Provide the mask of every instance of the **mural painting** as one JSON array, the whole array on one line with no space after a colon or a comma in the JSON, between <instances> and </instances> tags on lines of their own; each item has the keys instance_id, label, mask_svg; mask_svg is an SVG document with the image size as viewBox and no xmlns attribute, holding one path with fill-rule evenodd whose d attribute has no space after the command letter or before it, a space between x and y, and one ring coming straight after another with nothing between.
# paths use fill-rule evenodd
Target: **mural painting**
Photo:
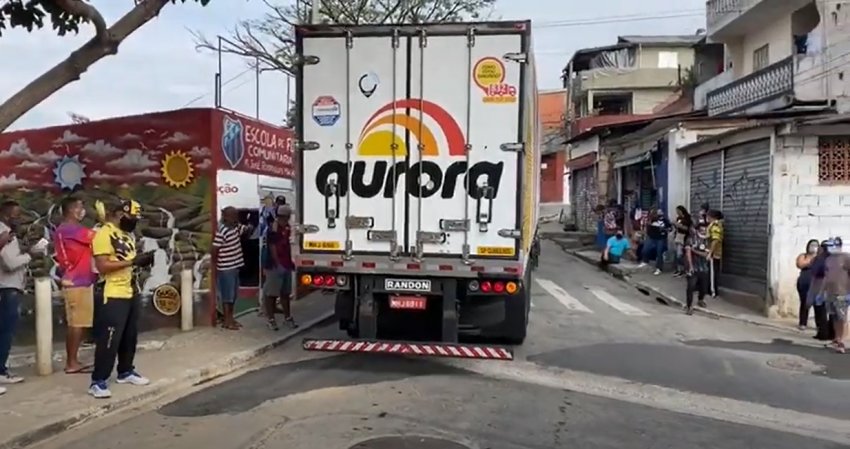
<instances>
[{"instance_id":1,"label":"mural painting","mask_svg":"<svg viewBox=\"0 0 850 449\"><path fill-rule=\"evenodd\" d=\"M150 269L138 273L138 289L142 294L144 310L141 326L145 329L177 325L179 317L157 312L151 304L152 292L164 285L179 286L180 271L184 269L193 270L195 288L201 295L196 298L196 315L203 318L209 314L203 293L209 289L210 277L209 268L215 181L211 140L211 111L203 108L113 119L87 123L0 134L0 198L15 200L21 204L24 218L18 235L24 245L31 245L43 237L51 241L53 230L61 221L60 201L69 194L82 199L88 208L84 225L96 227L94 205L96 200L106 200L119 196L133 198L143 206L143 219L136 232L139 247L145 251L155 250L154 264ZM16 344L31 344L34 333L32 287L34 277L50 276L54 283L54 335L57 340L64 338L64 311L58 291L56 267L51 255L33 261L30 266L29 286L22 310L23 320Z\"/></svg>"}]
</instances>

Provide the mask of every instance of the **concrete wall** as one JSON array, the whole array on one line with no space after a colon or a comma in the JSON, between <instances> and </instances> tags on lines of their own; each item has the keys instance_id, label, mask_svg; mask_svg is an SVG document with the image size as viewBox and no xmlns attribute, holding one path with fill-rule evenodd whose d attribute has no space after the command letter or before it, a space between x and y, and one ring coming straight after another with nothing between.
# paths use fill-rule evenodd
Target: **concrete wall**
<instances>
[{"instance_id":1,"label":"concrete wall","mask_svg":"<svg viewBox=\"0 0 850 449\"><path fill-rule=\"evenodd\" d=\"M564 187L564 178L566 153L565 150L542 156L541 169L541 178L540 203L560 203L565 202Z\"/></svg>"},{"instance_id":2,"label":"concrete wall","mask_svg":"<svg viewBox=\"0 0 850 449\"><path fill-rule=\"evenodd\" d=\"M670 99L671 96L675 95L675 84L669 88L661 89L645 89L635 90L633 93L633 114L652 114L657 107L666 101Z\"/></svg>"},{"instance_id":3,"label":"concrete wall","mask_svg":"<svg viewBox=\"0 0 850 449\"><path fill-rule=\"evenodd\" d=\"M677 53L677 59L678 65L684 69L694 66L694 58L695 52L693 47L641 47L638 52L638 67L642 69L652 69L661 67L659 57L660 53L668 53L673 52Z\"/></svg>"},{"instance_id":4,"label":"concrete wall","mask_svg":"<svg viewBox=\"0 0 850 449\"><path fill-rule=\"evenodd\" d=\"M814 136L798 137L781 137L777 140L771 184L773 189L771 215L773 233L770 246L771 261L770 280L776 302L775 311L782 315L797 316L799 304L796 289L796 280L798 273L795 263L796 256L802 252L808 240L814 238L821 240L831 236L849 237L848 228L850 221L850 185L821 185L818 179L818 138Z\"/></svg>"}]
</instances>

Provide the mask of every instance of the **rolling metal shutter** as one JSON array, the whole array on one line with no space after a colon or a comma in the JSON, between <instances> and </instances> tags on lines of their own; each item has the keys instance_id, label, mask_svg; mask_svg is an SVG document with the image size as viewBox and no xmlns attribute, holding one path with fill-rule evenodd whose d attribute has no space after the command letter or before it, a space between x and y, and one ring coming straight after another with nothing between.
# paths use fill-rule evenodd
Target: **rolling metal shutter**
<instances>
[{"instance_id":1,"label":"rolling metal shutter","mask_svg":"<svg viewBox=\"0 0 850 449\"><path fill-rule=\"evenodd\" d=\"M723 152L718 150L717 152L710 153L691 159L690 182L690 202L689 209L695 217L701 205L707 202L713 208L721 208L722 176Z\"/></svg>"},{"instance_id":2,"label":"rolling metal shutter","mask_svg":"<svg viewBox=\"0 0 850 449\"><path fill-rule=\"evenodd\" d=\"M598 203L598 199L596 181L596 165L573 172L573 181L572 192L574 196L573 205L576 215L576 226L579 231L596 232L597 222L597 218L594 209Z\"/></svg>"},{"instance_id":3,"label":"rolling metal shutter","mask_svg":"<svg viewBox=\"0 0 850 449\"><path fill-rule=\"evenodd\" d=\"M725 150L721 211L724 215L723 273L731 274L761 280L767 280L769 232L769 189L770 167L770 147L769 140L760 140L731 147Z\"/></svg>"}]
</instances>

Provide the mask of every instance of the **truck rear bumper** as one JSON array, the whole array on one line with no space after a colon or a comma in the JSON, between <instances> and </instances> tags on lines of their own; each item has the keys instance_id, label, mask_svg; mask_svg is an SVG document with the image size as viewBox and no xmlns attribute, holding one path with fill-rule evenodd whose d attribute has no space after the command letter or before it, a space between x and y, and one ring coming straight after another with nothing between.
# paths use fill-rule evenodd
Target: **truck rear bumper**
<instances>
[{"instance_id":1,"label":"truck rear bumper","mask_svg":"<svg viewBox=\"0 0 850 449\"><path fill-rule=\"evenodd\" d=\"M319 339L304 339L302 343L303 349L308 351L365 353L407 355L429 357L480 359L509 361L514 359L513 350L504 347L484 345L475 345L433 342L391 342L360 340Z\"/></svg>"}]
</instances>

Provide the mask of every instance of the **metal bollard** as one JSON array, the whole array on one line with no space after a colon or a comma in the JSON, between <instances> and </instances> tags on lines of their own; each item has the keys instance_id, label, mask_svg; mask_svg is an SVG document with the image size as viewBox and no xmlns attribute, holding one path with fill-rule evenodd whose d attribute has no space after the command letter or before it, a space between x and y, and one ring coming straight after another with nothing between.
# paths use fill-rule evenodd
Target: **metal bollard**
<instances>
[{"instance_id":1,"label":"metal bollard","mask_svg":"<svg viewBox=\"0 0 850 449\"><path fill-rule=\"evenodd\" d=\"M53 331L52 308L52 283L50 278L46 277L35 278L35 305L36 347L36 359L37 375L46 376L52 374L53 370Z\"/></svg>"},{"instance_id":2,"label":"metal bollard","mask_svg":"<svg viewBox=\"0 0 850 449\"><path fill-rule=\"evenodd\" d=\"M194 295L193 276L192 270L186 269L181 271L181 331L189 331L193 329L193 323L194 319L193 314Z\"/></svg>"}]
</instances>

